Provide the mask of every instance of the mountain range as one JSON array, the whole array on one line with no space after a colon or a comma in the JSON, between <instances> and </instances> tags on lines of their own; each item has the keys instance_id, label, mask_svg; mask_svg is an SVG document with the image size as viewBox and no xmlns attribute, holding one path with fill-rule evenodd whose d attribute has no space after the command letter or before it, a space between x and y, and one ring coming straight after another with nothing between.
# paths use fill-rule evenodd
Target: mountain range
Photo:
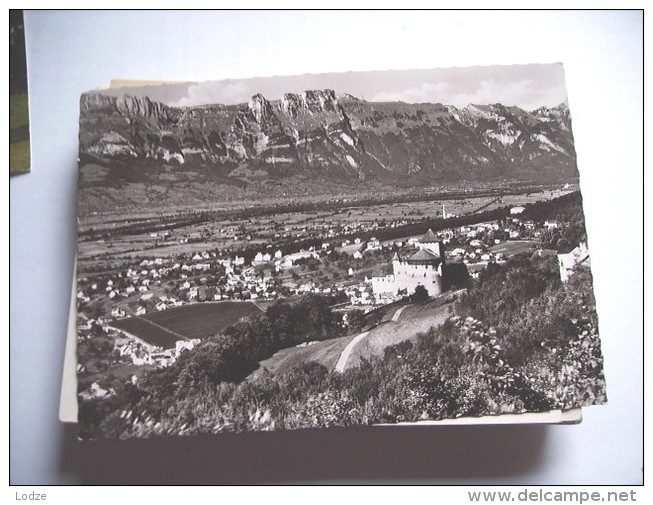
<instances>
[{"instance_id":1,"label":"mountain range","mask_svg":"<svg viewBox=\"0 0 653 505\"><path fill-rule=\"evenodd\" d=\"M299 94L287 93L279 100L271 101L257 93L245 104L173 107L142 97L114 97L95 92L82 95L80 106L79 156L81 165L91 162L106 166L118 166L135 173L147 167L164 167L167 173L200 171L224 182L243 183L302 175L320 180L349 181L356 184L366 181L375 181L398 186L437 184L450 182L510 180L530 182L552 182L578 180L569 109L566 104L529 111L500 104L472 105L462 108L436 103L370 102L331 90L311 90Z\"/></svg>"}]
</instances>

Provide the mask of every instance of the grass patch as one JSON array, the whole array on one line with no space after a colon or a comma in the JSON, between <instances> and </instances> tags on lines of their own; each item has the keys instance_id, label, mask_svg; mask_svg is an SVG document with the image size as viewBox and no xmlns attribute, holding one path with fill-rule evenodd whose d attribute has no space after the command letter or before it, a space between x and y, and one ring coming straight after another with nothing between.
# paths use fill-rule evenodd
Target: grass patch
<instances>
[{"instance_id":1,"label":"grass patch","mask_svg":"<svg viewBox=\"0 0 653 505\"><path fill-rule=\"evenodd\" d=\"M309 362L314 362L322 364L329 369L333 369L340 355L344 349L356 335L350 335L315 343L311 345L288 348L279 351L269 358L260 362L260 368L251 375L256 376L263 368L275 374L282 373Z\"/></svg>"},{"instance_id":2,"label":"grass patch","mask_svg":"<svg viewBox=\"0 0 653 505\"><path fill-rule=\"evenodd\" d=\"M174 347L176 341L181 340L180 336L153 325L146 320L140 317L131 317L114 322L113 326L138 337L149 344L161 347L165 349Z\"/></svg>"},{"instance_id":3,"label":"grass patch","mask_svg":"<svg viewBox=\"0 0 653 505\"><path fill-rule=\"evenodd\" d=\"M173 347L182 336L189 339L196 338L205 338L219 333L226 327L238 322L244 317L260 312L259 308L251 302L245 302L225 301L227 302L197 304L171 308L164 311L150 313L140 317L131 317L114 322L113 325L134 335L151 344L167 348Z\"/></svg>"},{"instance_id":4,"label":"grass patch","mask_svg":"<svg viewBox=\"0 0 653 505\"><path fill-rule=\"evenodd\" d=\"M422 304L408 306L402 313L398 322L386 322L369 331L368 335L355 346L351 353L346 369L359 363L361 358L369 358L373 356L382 356L386 347L408 340L413 340L417 338L418 333L428 331L431 327L440 325L451 315L449 312L450 300L438 299ZM357 335L349 335L320 342L307 346L301 346L284 349L276 353L271 357L259 363L262 367L252 375L256 376L264 368L275 374L282 373L309 362L315 362L325 366L330 370L334 368L343 350ZM399 307L393 307L387 314L389 320Z\"/></svg>"},{"instance_id":5,"label":"grass patch","mask_svg":"<svg viewBox=\"0 0 653 505\"><path fill-rule=\"evenodd\" d=\"M217 334L225 328L239 321L244 318L261 311L254 303L250 302L224 301L226 302L195 304L169 309L159 312L153 312L142 317L189 338L203 338Z\"/></svg>"},{"instance_id":6,"label":"grass patch","mask_svg":"<svg viewBox=\"0 0 653 505\"><path fill-rule=\"evenodd\" d=\"M502 253L507 257L511 257L517 254L534 251L540 243L539 241L527 240L510 240L501 243L494 246L490 247L490 251L496 254Z\"/></svg>"},{"instance_id":7,"label":"grass patch","mask_svg":"<svg viewBox=\"0 0 653 505\"><path fill-rule=\"evenodd\" d=\"M426 303L408 306L401 314L398 322L386 322L371 330L367 336L354 347L349 357L346 368L356 366L362 358L369 358L373 356L382 357L386 348L407 340L413 341L418 338L418 334L427 332L430 328L439 326L451 315L449 311L450 303L442 304L442 300L437 300Z\"/></svg>"}]
</instances>

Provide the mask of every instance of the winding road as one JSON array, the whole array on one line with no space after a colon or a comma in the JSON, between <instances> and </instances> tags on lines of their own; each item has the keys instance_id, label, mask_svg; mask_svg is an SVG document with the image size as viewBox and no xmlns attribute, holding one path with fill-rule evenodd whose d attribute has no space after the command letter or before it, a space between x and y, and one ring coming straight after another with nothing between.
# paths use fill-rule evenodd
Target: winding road
<instances>
[{"instance_id":1,"label":"winding road","mask_svg":"<svg viewBox=\"0 0 653 505\"><path fill-rule=\"evenodd\" d=\"M343 350L333 370L340 373L344 372L347 362L351 353L357 344L369 334L369 330L358 335L353 339L349 343ZM403 310L408 306L406 305L397 309L391 318L391 322L397 322Z\"/></svg>"},{"instance_id":2,"label":"winding road","mask_svg":"<svg viewBox=\"0 0 653 505\"><path fill-rule=\"evenodd\" d=\"M405 306L400 307L393 315L391 319L392 322L397 322L401 314L408 305L403 305Z\"/></svg>"},{"instance_id":3,"label":"winding road","mask_svg":"<svg viewBox=\"0 0 653 505\"><path fill-rule=\"evenodd\" d=\"M364 338L368 335L369 331L360 334L355 337L343 350L334 368L335 371L342 373L344 370L348 359L354 347Z\"/></svg>"}]
</instances>

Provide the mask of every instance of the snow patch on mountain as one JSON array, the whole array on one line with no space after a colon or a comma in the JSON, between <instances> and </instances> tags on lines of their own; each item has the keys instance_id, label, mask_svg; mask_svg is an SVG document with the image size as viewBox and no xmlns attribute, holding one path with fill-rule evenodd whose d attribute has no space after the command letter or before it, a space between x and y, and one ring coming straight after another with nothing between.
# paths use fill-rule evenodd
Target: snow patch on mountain
<instances>
[{"instance_id":1,"label":"snow patch on mountain","mask_svg":"<svg viewBox=\"0 0 653 505\"><path fill-rule=\"evenodd\" d=\"M355 144L353 139L347 134L343 132L343 133L340 134L340 138L345 142L352 147L355 147Z\"/></svg>"},{"instance_id":2,"label":"snow patch on mountain","mask_svg":"<svg viewBox=\"0 0 653 505\"><path fill-rule=\"evenodd\" d=\"M493 111L490 106L484 106L469 104L465 109L473 115L479 117L490 120L501 120L500 116Z\"/></svg>"},{"instance_id":3,"label":"snow patch on mountain","mask_svg":"<svg viewBox=\"0 0 653 505\"><path fill-rule=\"evenodd\" d=\"M485 133L485 138L491 138L498 141L504 145L504 146L511 145L515 142L516 138L515 134L500 132L496 132L488 129Z\"/></svg>"},{"instance_id":4,"label":"snow patch on mountain","mask_svg":"<svg viewBox=\"0 0 653 505\"><path fill-rule=\"evenodd\" d=\"M544 177L551 163L558 163L566 175L573 177L575 173L575 156L568 109L563 106L553 109L543 108L530 112L512 106L471 104L464 108L438 104L372 103L328 90L312 90L299 94L287 93L279 100L270 102L259 93L244 104L193 108L175 108L141 99L120 100L95 94L83 96L81 103L81 120L85 122L80 135L80 153L108 157L162 160L208 167L222 167L221 175L241 176L238 168L248 169L261 163L284 163L288 169L270 176L281 177L302 173L314 166L325 174L342 176L343 166L348 170L344 177L351 177L356 170L369 179L383 178L385 182L401 184L421 184L430 178L483 180L488 177L530 177L538 169ZM524 171L520 168L529 160L537 160ZM407 174L421 174L410 181Z\"/></svg>"},{"instance_id":5,"label":"snow patch on mountain","mask_svg":"<svg viewBox=\"0 0 653 505\"><path fill-rule=\"evenodd\" d=\"M265 133L261 132L257 137L256 139L255 148L257 153L261 153L264 149L265 150L268 145L269 138Z\"/></svg>"},{"instance_id":6,"label":"snow patch on mountain","mask_svg":"<svg viewBox=\"0 0 653 505\"><path fill-rule=\"evenodd\" d=\"M562 147L551 142L545 135L541 134L533 134L531 138L538 141L545 146L549 148L564 154L567 154L566 150Z\"/></svg>"},{"instance_id":7,"label":"snow patch on mountain","mask_svg":"<svg viewBox=\"0 0 653 505\"><path fill-rule=\"evenodd\" d=\"M269 156L265 158L266 162L274 164L277 163L291 163L295 161L291 158L287 157L275 156Z\"/></svg>"},{"instance_id":8,"label":"snow patch on mountain","mask_svg":"<svg viewBox=\"0 0 653 505\"><path fill-rule=\"evenodd\" d=\"M163 153L163 159L166 161L171 161L173 160L180 164L182 164L186 161L181 153L174 152L172 153L166 150Z\"/></svg>"}]
</instances>

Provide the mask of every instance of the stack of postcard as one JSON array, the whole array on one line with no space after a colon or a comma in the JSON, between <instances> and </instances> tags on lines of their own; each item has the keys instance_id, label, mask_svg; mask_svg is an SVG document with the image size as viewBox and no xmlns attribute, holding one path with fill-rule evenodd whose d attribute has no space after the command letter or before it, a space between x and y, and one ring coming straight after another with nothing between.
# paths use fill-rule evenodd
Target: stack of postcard
<instances>
[{"instance_id":1,"label":"stack of postcard","mask_svg":"<svg viewBox=\"0 0 653 505\"><path fill-rule=\"evenodd\" d=\"M80 101L77 277L72 306L66 382L62 394L62 419L78 422L80 438L90 439L409 423L579 423L582 408L607 401L570 113L561 64L526 65L309 75L193 83L120 82L108 89L85 93Z\"/></svg>"},{"instance_id":2,"label":"stack of postcard","mask_svg":"<svg viewBox=\"0 0 653 505\"><path fill-rule=\"evenodd\" d=\"M9 169L11 175L29 172L31 163L30 146L29 111L28 97L27 58L25 40L25 29L22 10L11 9L9 13L10 27L9 39L10 43L10 66L9 83L10 87L9 108L10 114L9 119L10 129L9 133L10 151Z\"/></svg>"}]
</instances>

